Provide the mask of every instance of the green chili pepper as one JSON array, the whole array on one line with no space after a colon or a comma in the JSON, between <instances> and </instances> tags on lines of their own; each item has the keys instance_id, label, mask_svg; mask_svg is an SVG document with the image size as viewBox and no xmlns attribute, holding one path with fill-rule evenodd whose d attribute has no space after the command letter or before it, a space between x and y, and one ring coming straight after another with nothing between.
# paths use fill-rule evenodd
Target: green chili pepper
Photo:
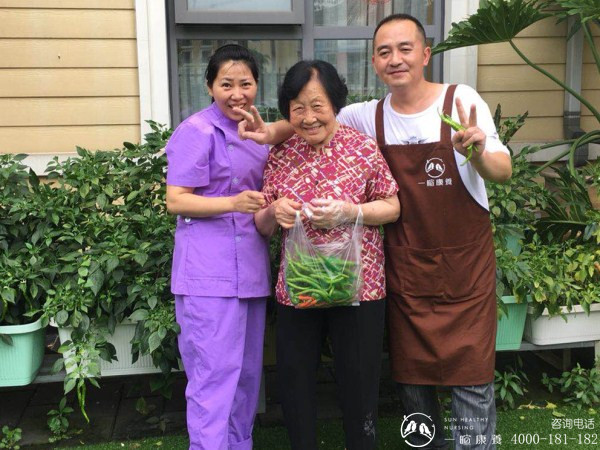
<instances>
[{"instance_id":1,"label":"green chili pepper","mask_svg":"<svg viewBox=\"0 0 600 450\"><path fill-rule=\"evenodd\" d=\"M356 275L355 271L357 263L333 256L313 255L303 252L296 245L295 252L286 252L287 267L285 276L290 299L294 305L302 304L306 307L314 307L324 303L333 304L347 304L354 296ZM315 301L311 304L304 304L301 297L309 295Z\"/></svg>"},{"instance_id":2,"label":"green chili pepper","mask_svg":"<svg viewBox=\"0 0 600 450\"><path fill-rule=\"evenodd\" d=\"M456 131L463 131L467 129L459 123L453 120L449 115L442 113L438 113L442 121L447 124ZM466 164L471 158L474 150L477 151L479 150L472 144L467 147L467 155L465 161L460 165L462 166Z\"/></svg>"}]
</instances>

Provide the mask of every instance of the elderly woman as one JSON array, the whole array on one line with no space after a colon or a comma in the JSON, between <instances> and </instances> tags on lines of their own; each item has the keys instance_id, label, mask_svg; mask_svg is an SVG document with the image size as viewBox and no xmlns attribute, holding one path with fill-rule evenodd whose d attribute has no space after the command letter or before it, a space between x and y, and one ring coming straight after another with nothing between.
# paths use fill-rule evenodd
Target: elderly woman
<instances>
[{"instance_id":1,"label":"elderly woman","mask_svg":"<svg viewBox=\"0 0 600 450\"><path fill-rule=\"evenodd\" d=\"M283 412L293 449L316 449L316 380L322 343L327 333L331 338L337 382L340 389L347 449L370 449L376 447L376 428L380 363L384 324L384 305L385 287L383 243L377 226L397 220L401 209L396 193L398 188L375 142L367 136L336 121L336 115L345 104L348 90L332 65L323 61L301 61L288 70L279 93L279 111L294 128L295 135L271 149L265 170L263 192L267 206L255 215L255 223L261 235L271 235L279 225L283 230L282 262L276 287L277 309L277 363ZM354 223L362 209L364 228L361 255L363 284L359 296L359 306L341 306L323 309L298 309L293 306L286 290L284 271L285 240L289 229L294 225L297 211L312 212L303 215L303 224L309 239L321 241L328 236L336 237L336 228Z\"/></svg>"}]
</instances>

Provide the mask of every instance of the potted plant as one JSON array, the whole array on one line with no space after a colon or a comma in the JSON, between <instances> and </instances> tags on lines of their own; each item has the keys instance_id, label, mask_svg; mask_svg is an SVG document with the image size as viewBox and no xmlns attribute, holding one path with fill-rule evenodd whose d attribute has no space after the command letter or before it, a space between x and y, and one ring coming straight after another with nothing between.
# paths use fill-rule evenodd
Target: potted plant
<instances>
[{"instance_id":1,"label":"potted plant","mask_svg":"<svg viewBox=\"0 0 600 450\"><path fill-rule=\"evenodd\" d=\"M596 261L600 256L600 248L594 243L578 243L574 240L568 240L562 243L542 245L539 241L527 245L532 254L530 265L530 283L533 300L528 312L524 335L526 340L537 345L544 345L561 343L600 340L600 270Z\"/></svg>"},{"instance_id":2,"label":"potted plant","mask_svg":"<svg viewBox=\"0 0 600 450\"><path fill-rule=\"evenodd\" d=\"M45 328L39 315L34 313L39 307L54 275L52 247L53 234L35 207L46 190L34 173L28 173L21 162L26 155L0 155L0 178L4 184L0 194L0 290L0 386L16 386L29 384L34 380L43 360Z\"/></svg>"},{"instance_id":3,"label":"potted plant","mask_svg":"<svg viewBox=\"0 0 600 450\"><path fill-rule=\"evenodd\" d=\"M527 277L528 269L528 264L526 256L529 252L521 251L516 254L497 239L496 240L497 280L496 286L498 311L498 320L496 336L496 350L516 350L520 348L522 340L527 310L527 302L532 300L528 293Z\"/></svg>"},{"instance_id":4,"label":"potted plant","mask_svg":"<svg viewBox=\"0 0 600 450\"><path fill-rule=\"evenodd\" d=\"M538 220L536 238L530 245L533 255L530 266L531 270L531 288L534 300L533 305L529 311L525 333L527 340L540 345L557 343L600 340L600 265L598 261L600 254L600 211L593 208L583 177L578 173L573 175L567 167L555 169L556 177L549 178L554 193L548 204L543 217Z\"/></svg>"},{"instance_id":5,"label":"potted plant","mask_svg":"<svg viewBox=\"0 0 600 450\"><path fill-rule=\"evenodd\" d=\"M524 124L527 113L501 120L501 108L498 104L494 115L494 119L500 138L510 151L513 161L513 177L505 183L486 183L496 251L497 277L496 285L498 313L498 325L496 339L496 350L517 350L521 344L527 309L527 301L530 300L527 281L529 252L522 252L523 241L534 231L533 224L540 209L546 207L549 194L540 182L536 167L527 160L535 148L525 147L516 155L509 144L511 138Z\"/></svg>"},{"instance_id":6,"label":"potted plant","mask_svg":"<svg viewBox=\"0 0 600 450\"><path fill-rule=\"evenodd\" d=\"M140 145L125 143L123 150L90 152L78 147L78 157L59 163L56 159L47 166L48 178L53 183L51 195L40 208L49 211L57 209L62 213L53 218L60 233L57 240L60 244L55 254L59 269L40 310L44 323L53 322L58 326L62 341L63 358L58 360L53 370L66 369L65 394L75 388L83 411L86 381L97 385L96 379L102 375L160 372L168 378L172 369L180 368L176 340L179 331L174 315L174 300L169 290L170 269L173 240L174 218L166 213L164 177L166 159L162 150L171 132L151 122L153 131L146 136L146 142ZM153 386L164 387L170 383L164 380Z\"/></svg>"}]
</instances>

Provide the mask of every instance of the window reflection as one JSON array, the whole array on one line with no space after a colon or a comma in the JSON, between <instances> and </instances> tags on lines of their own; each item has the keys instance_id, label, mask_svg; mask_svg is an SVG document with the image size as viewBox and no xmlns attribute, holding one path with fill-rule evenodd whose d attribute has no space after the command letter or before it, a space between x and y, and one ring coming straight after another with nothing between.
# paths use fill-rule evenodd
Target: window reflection
<instances>
[{"instance_id":1,"label":"window reflection","mask_svg":"<svg viewBox=\"0 0 600 450\"><path fill-rule=\"evenodd\" d=\"M402 13L411 14L425 25L433 23L433 0L381 0L377 1L365 0L314 0L314 22L316 26L374 26L383 18L393 13Z\"/></svg>"}]
</instances>

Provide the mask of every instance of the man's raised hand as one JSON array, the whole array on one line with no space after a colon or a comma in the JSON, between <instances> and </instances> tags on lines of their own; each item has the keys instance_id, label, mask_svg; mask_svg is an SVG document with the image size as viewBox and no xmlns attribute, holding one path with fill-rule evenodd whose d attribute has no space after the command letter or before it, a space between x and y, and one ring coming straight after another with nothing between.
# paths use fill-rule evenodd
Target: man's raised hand
<instances>
[{"instance_id":1,"label":"man's raised hand","mask_svg":"<svg viewBox=\"0 0 600 450\"><path fill-rule=\"evenodd\" d=\"M452 142L455 149L465 156L467 153L467 148L472 144L476 147L477 151L473 153L472 157L476 159L480 157L485 149L486 139L486 135L477 125L477 114L475 104L471 105L469 117L467 116L462 103L459 98L456 98L456 105L457 111L461 125L467 129L455 132L452 138Z\"/></svg>"}]
</instances>

